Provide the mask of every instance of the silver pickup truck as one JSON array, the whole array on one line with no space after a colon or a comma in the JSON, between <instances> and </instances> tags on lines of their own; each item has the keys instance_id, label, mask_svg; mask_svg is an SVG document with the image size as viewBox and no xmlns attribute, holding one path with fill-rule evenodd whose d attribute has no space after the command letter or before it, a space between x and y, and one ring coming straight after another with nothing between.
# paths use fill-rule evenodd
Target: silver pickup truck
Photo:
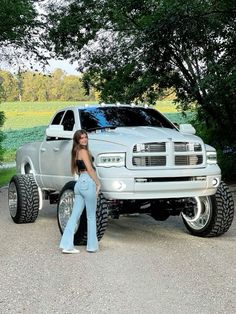
<instances>
[{"instance_id":1,"label":"silver pickup truck","mask_svg":"<svg viewBox=\"0 0 236 314\"><path fill-rule=\"evenodd\" d=\"M19 148L16 155L17 173L11 180L9 186L9 208L12 219L17 223L35 222L44 199L49 199L51 203L57 203L57 213L59 228L62 233L71 211L74 197L73 190L76 178L71 175L70 168L70 156L73 135L76 129L85 129L89 136L89 148L92 154L95 167L102 186L98 201L97 214L97 226L98 238L101 239L105 231L109 216L116 218L123 214L142 213L148 214L157 220L165 220L171 215L181 215L185 226L191 234L204 237L217 236L226 232L229 228L232 222L234 214L234 205L232 196L226 184L221 181L221 172L217 162L215 149L203 143L202 139L195 135L195 130L190 124L175 125L157 110L144 106L122 105L103 105L68 107L57 112L48 127L43 141L26 144ZM87 235L86 210L81 217L75 236L75 244L85 244Z\"/></svg>"}]
</instances>

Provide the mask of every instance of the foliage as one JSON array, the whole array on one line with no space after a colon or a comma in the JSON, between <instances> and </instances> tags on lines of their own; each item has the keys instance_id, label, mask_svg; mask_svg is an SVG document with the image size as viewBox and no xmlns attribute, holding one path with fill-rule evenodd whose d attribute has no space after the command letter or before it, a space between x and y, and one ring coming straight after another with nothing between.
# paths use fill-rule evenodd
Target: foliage
<instances>
[{"instance_id":1,"label":"foliage","mask_svg":"<svg viewBox=\"0 0 236 314\"><path fill-rule=\"evenodd\" d=\"M0 169L0 187L2 187L8 184L12 176L16 174L16 169L14 168L7 168L5 169Z\"/></svg>"},{"instance_id":2,"label":"foliage","mask_svg":"<svg viewBox=\"0 0 236 314\"><path fill-rule=\"evenodd\" d=\"M193 107L197 110L198 118L206 124L208 129L212 128L211 144L216 136L221 146L230 146L235 145L236 124L235 114L236 108L236 52L235 48L236 40L236 2L232 0L209 1L195 0L145 0L141 1L131 0L122 1L110 0L88 0L76 1L72 0L50 6L49 22L50 30L50 39L58 56L69 57L74 61L78 61L80 70L84 72L83 81L88 91L92 86L99 90L101 98L105 101L135 102L146 101L153 103L169 88L174 88L176 95L176 100L182 110L187 110ZM226 135L222 130L232 130Z\"/></svg>"},{"instance_id":3,"label":"foliage","mask_svg":"<svg viewBox=\"0 0 236 314\"><path fill-rule=\"evenodd\" d=\"M40 33L45 25L42 21L42 19L38 19L38 13L35 5L39 2L35 0L0 0L0 63L4 62L10 64L19 63L18 60L24 57L29 60L33 56L42 60L46 60L46 56L44 54L43 44L41 41ZM8 73L3 72L0 76L0 93L1 99L8 97L8 94L14 95L16 92L14 78ZM2 160L3 156L2 142L4 137L1 129L0 130L0 161ZM4 116L3 112L0 112L0 127L2 128L4 121ZM6 81L7 83L8 89L4 88Z\"/></svg>"},{"instance_id":4,"label":"foliage","mask_svg":"<svg viewBox=\"0 0 236 314\"><path fill-rule=\"evenodd\" d=\"M3 127L3 131L9 130L13 130L17 129L28 128L36 126L48 125L54 113L59 109L63 108L67 106L79 105L83 105L86 103L78 101L74 102L65 102L61 101L59 102L7 102L0 105L6 117L6 120ZM95 102L88 101L86 104L94 104Z\"/></svg>"},{"instance_id":5,"label":"foliage","mask_svg":"<svg viewBox=\"0 0 236 314\"><path fill-rule=\"evenodd\" d=\"M29 63L35 59L43 61L46 61L47 58L46 53L45 44L42 40L43 38L41 35L46 27L44 16L40 12L38 9L40 6L40 2L36 0L0 0L0 57L1 62L8 63L19 67L23 66L23 59L27 59Z\"/></svg>"},{"instance_id":6,"label":"foliage","mask_svg":"<svg viewBox=\"0 0 236 314\"><path fill-rule=\"evenodd\" d=\"M76 75L66 75L61 69L56 69L52 74L48 75L43 75L43 74L30 71L23 72L19 74L15 75L7 71L0 71L0 77L2 77L2 99L5 101L50 101L54 100L69 101L84 101L95 100L95 94L92 90L89 96L85 96L85 91L82 85L81 77Z\"/></svg>"},{"instance_id":7,"label":"foliage","mask_svg":"<svg viewBox=\"0 0 236 314\"><path fill-rule=\"evenodd\" d=\"M207 127L206 124L199 121L195 119L190 119L190 123L192 123L196 129L198 135L203 139L205 143L211 144L217 151L217 160L222 172L222 178L226 181L235 181L236 179L236 144L232 144L231 146L225 145L221 143L218 138L215 134L215 130L214 127Z\"/></svg>"},{"instance_id":8,"label":"foliage","mask_svg":"<svg viewBox=\"0 0 236 314\"><path fill-rule=\"evenodd\" d=\"M0 42L5 43L14 42L24 41L24 38L29 35L29 30L32 26L31 25L35 23L36 11L33 5L35 1L25 0L10 0L6 1L2 0L0 2L1 7L0 16Z\"/></svg>"},{"instance_id":9,"label":"foliage","mask_svg":"<svg viewBox=\"0 0 236 314\"><path fill-rule=\"evenodd\" d=\"M17 130L13 130L5 132L6 137L3 143L5 149L11 150L13 151L19 148L19 147L25 143L38 141L42 141L45 134L45 132L46 126L39 126L41 127L22 128L24 129Z\"/></svg>"},{"instance_id":10,"label":"foliage","mask_svg":"<svg viewBox=\"0 0 236 314\"><path fill-rule=\"evenodd\" d=\"M4 101L8 100L9 101L13 101L18 100L19 97L18 96L17 80L15 76L11 73L8 71L0 71L0 76L2 80L2 85L1 83L2 90L1 95L1 99Z\"/></svg>"},{"instance_id":11,"label":"foliage","mask_svg":"<svg viewBox=\"0 0 236 314\"><path fill-rule=\"evenodd\" d=\"M0 164L3 159L4 150L3 147L2 143L5 137L3 132L2 129L3 123L4 125L5 117L4 112L0 111Z\"/></svg>"},{"instance_id":12,"label":"foliage","mask_svg":"<svg viewBox=\"0 0 236 314\"><path fill-rule=\"evenodd\" d=\"M62 101L54 102L56 101L48 102L6 102L1 104L2 111L3 111L6 117L6 120L3 127L3 131L34 127L37 126L48 125L54 113L59 109L69 106L82 105L86 104L91 105L98 103L94 101L75 101L68 102ZM158 101L156 107L159 111L171 116L177 122L181 122L181 115L177 113L173 102L169 101Z\"/></svg>"}]
</instances>

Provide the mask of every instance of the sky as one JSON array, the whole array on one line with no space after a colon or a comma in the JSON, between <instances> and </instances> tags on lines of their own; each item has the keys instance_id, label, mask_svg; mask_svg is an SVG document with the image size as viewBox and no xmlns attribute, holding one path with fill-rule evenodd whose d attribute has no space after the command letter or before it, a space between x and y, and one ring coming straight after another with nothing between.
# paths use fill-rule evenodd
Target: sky
<instances>
[{"instance_id":1,"label":"sky","mask_svg":"<svg viewBox=\"0 0 236 314\"><path fill-rule=\"evenodd\" d=\"M23 58L25 53L23 49L21 57L15 54L15 50L14 46L0 47L0 70L4 70L9 71L13 73L17 73L19 68L19 67L24 70L34 71L38 71L43 73L48 74L52 72L58 68L62 69L66 74L77 75L81 74L76 70L76 63L71 64L68 60L60 60L52 59L48 61L49 65L44 70L41 65L37 61L33 62L34 68L31 68L30 62L27 61L27 58ZM44 13L44 5L50 0L43 0L38 6L36 3L37 9L40 13ZM11 56L10 60L15 60L9 64L8 60L10 55ZM32 59L29 60L32 62ZM60 0L55 0L58 1Z\"/></svg>"},{"instance_id":2,"label":"sky","mask_svg":"<svg viewBox=\"0 0 236 314\"><path fill-rule=\"evenodd\" d=\"M48 71L51 72L57 68L59 68L66 72L68 74L79 75L79 73L76 69L76 64L70 64L69 61L65 60L57 60L51 59L49 62L50 66L47 67Z\"/></svg>"},{"instance_id":3,"label":"sky","mask_svg":"<svg viewBox=\"0 0 236 314\"><path fill-rule=\"evenodd\" d=\"M46 67L44 71L41 68L36 62L35 65L35 69L38 69L40 73L41 72L48 74L52 72L56 69L59 68L63 70L66 74L73 75L77 75L81 74L76 70L76 65L75 63L71 64L69 61L65 60L60 60L52 59L48 61L49 65L47 66ZM0 62L0 69L2 70L6 70L11 72L16 73L19 66L19 63L17 66L13 66L3 62ZM29 72L31 70L30 67L28 68ZM26 68L25 68L27 71L27 64L26 62Z\"/></svg>"}]
</instances>

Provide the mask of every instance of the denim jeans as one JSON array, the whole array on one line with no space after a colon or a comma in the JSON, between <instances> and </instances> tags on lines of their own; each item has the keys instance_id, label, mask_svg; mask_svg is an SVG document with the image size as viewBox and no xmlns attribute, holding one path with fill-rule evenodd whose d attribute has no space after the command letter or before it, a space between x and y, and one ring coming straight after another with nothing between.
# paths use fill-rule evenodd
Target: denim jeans
<instances>
[{"instance_id":1,"label":"denim jeans","mask_svg":"<svg viewBox=\"0 0 236 314\"><path fill-rule=\"evenodd\" d=\"M96 189L96 185L92 178L88 174L87 172L83 172L80 176L74 187L75 199L71 215L64 230L61 240L60 244L60 248L64 249L69 250L74 248L74 235L77 223L80 217L85 206L86 206L87 222L87 251L94 251L98 250L97 228L96 225L96 212L97 202Z\"/></svg>"}]
</instances>

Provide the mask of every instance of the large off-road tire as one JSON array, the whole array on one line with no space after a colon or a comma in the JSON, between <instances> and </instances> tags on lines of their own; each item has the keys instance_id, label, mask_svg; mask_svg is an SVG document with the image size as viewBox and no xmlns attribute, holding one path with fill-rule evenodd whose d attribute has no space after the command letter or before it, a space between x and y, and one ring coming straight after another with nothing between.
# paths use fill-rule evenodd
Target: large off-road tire
<instances>
[{"instance_id":1,"label":"large off-road tire","mask_svg":"<svg viewBox=\"0 0 236 314\"><path fill-rule=\"evenodd\" d=\"M66 184L61 191L59 198L57 209L57 215L58 225L61 233L63 233L68 220L71 214L74 201L74 191L75 181L71 181ZM96 216L97 224L97 235L99 241L102 237L103 236L107 226L108 220L108 206L106 201L101 192L98 197L97 204ZM87 242L87 225L86 210L84 209L78 223L77 229L74 236L74 245L85 245Z\"/></svg>"},{"instance_id":2,"label":"large off-road tire","mask_svg":"<svg viewBox=\"0 0 236 314\"><path fill-rule=\"evenodd\" d=\"M8 194L8 201L10 214L14 222L19 224L22 223L31 223L35 221L38 216L39 208L39 196L38 187L32 175L27 174L25 175L17 175L13 176L9 183Z\"/></svg>"},{"instance_id":3,"label":"large off-road tire","mask_svg":"<svg viewBox=\"0 0 236 314\"><path fill-rule=\"evenodd\" d=\"M234 214L234 203L232 195L227 185L222 181L219 186L215 195L204 197L197 197L190 199L186 207L182 213L183 222L190 233L196 236L211 237L218 236L227 232L231 225L233 220Z\"/></svg>"}]
</instances>

